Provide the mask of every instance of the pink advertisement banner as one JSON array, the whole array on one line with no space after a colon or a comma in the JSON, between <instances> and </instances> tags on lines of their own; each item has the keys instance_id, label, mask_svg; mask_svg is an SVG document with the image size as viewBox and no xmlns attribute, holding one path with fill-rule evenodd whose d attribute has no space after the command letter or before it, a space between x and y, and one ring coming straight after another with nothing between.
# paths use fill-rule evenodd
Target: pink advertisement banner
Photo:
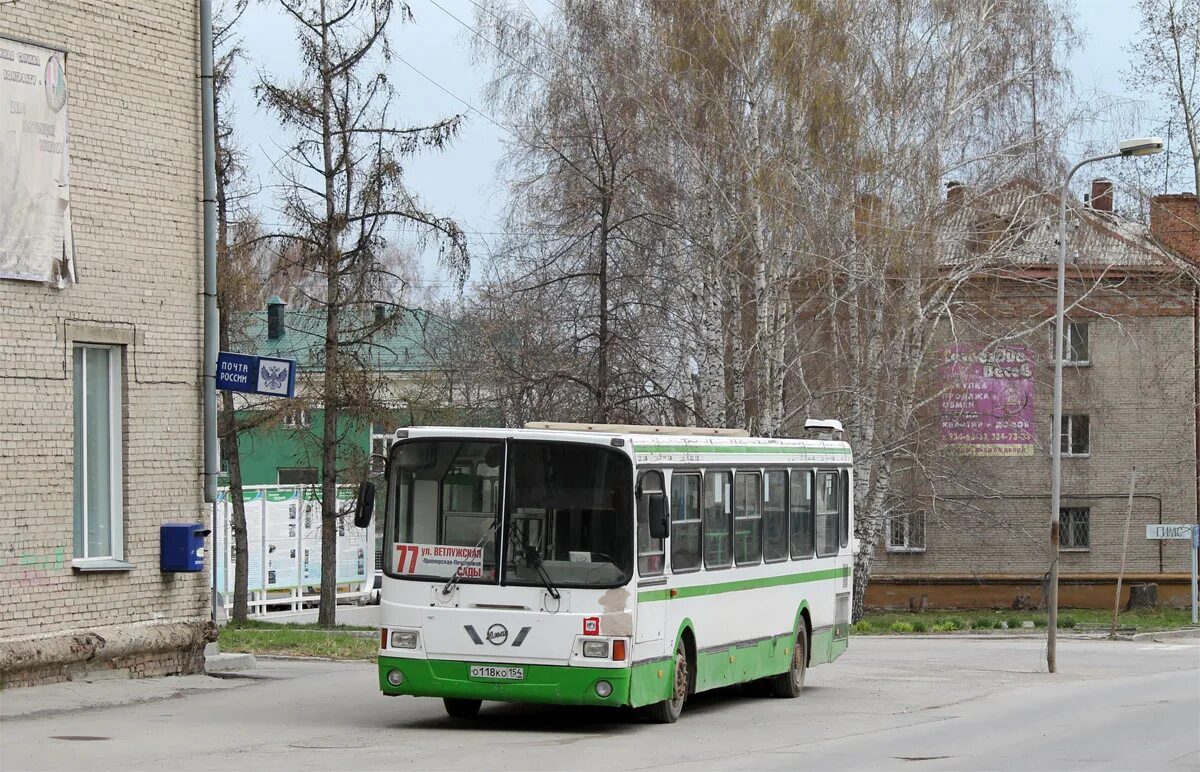
<instances>
[{"instance_id":1,"label":"pink advertisement banner","mask_svg":"<svg viewBox=\"0 0 1200 772\"><path fill-rule=\"evenodd\" d=\"M981 456L1027 456L1035 453L1036 433L1034 406L1034 352L1027 347L1014 345L979 345L955 344L942 349L939 370L943 391L939 400L940 428L942 442L965 454Z\"/></svg>"}]
</instances>

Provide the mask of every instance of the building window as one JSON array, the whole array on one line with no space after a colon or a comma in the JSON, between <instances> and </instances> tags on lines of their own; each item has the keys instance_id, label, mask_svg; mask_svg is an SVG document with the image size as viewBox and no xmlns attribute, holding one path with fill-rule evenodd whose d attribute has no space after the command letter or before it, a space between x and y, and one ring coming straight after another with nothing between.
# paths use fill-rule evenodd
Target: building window
<instances>
[{"instance_id":1,"label":"building window","mask_svg":"<svg viewBox=\"0 0 1200 772\"><path fill-rule=\"evenodd\" d=\"M318 481L318 472L317 468L308 467L304 468L277 468L277 482L281 485L315 485Z\"/></svg>"},{"instance_id":2,"label":"building window","mask_svg":"<svg viewBox=\"0 0 1200 772\"><path fill-rule=\"evenodd\" d=\"M1090 546L1090 510L1086 507L1061 507L1059 511L1060 517L1060 549L1067 550L1088 550Z\"/></svg>"},{"instance_id":3,"label":"building window","mask_svg":"<svg viewBox=\"0 0 1200 772\"><path fill-rule=\"evenodd\" d=\"M895 515L885 521L885 530L886 548L888 552L906 553L911 552L924 552L926 548L925 533L925 512L915 512L913 513Z\"/></svg>"},{"instance_id":4,"label":"building window","mask_svg":"<svg viewBox=\"0 0 1200 772\"><path fill-rule=\"evenodd\" d=\"M371 454L386 456L390 447L391 442L394 438L394 429L390 428L390 424L376 421L372 421L371 426L371 445L370 450Z\"/></svg>"},{"instance_id":5,"label":"building window","mask_svg":"<svg viewBox=\"0 0 1200 772\"><path fill-rule=\"evenodd\" d=\"M1060 436L1060 448L1063 456L1086 456L1090 454L1090 420L1088 415L1082 414L1074 414L1072 415L1063 415Z\"/></svg>"},{"instance_id":6,"label":"building window","mask_svg":"<svg viewBox=\"0 0 1200 772\"><path fill-rule=\"evenodd\" d=\"M121 371L122 349L116 346L76 344L73 348L74 475L74 541L73 554L76 559L102 559L121 560L123 556L122 521L122 402Z\"/></svg>"},{"instance_id":7,"label":"building window","mask_svg":"<svg viewBox=\"0 0 1200 772\"><path fill-rule=\"evenodd\" d=\"M1080 366L1090 364L1088 334L1088 322L1066 322L1064 329L1063 364Z\"/></svg>"},{"instance_id":8,"label":"building window","mask_svg":"<svg viewBox=\"0 0 1200 772\"><path fill-rule=\"evenodd\" d=\"M311 428L311 418L307 410L301 407L292 407L284 410L282 417L282 422L285 427L292 428Z\"/></svg>"}]
</instances>

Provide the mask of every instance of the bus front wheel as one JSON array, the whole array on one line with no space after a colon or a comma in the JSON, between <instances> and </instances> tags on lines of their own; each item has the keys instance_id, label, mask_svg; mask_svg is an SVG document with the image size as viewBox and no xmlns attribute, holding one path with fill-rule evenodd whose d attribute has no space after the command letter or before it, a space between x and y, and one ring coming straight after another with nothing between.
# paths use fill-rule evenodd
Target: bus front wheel
<instances>
[{"instance_id":1,"label":"bus front wheel","mask_svg":"<svg viewBox=\"0 0 1200 772\"><path fill-rule=\"evenodd\" d=\"M445 709L448 715L457 719L469 719L477 717L481 707L481 700L476 699L444 698L443 700Z\"/></svg>"},{"instance_id":2,"label":"bus front wheel","mask_svg":"<svg viewBox=\"0 0 1200 772\"><path fill-rule=\"evenodd\" d=\"M649 706L649 712L652 719L657 723L674 723L679 718L688 695L690 681L689 670L689 662L682 646L675 652L673 684L671 697L658 703Z\"/></svg>"},{"instance_id":3,"label":"bus front wheel","mask_svg":"<svg viewBox=\"0 0 1200 772\"><path fill-rule=\"evenodd\" d=\"M774 677L772 681L772 687L774 694L778 697L794 698L800 696L803 689L807 663L807 637L806 630L802 627L796 639L788 671Z\"/></svg>"}]
</instances>

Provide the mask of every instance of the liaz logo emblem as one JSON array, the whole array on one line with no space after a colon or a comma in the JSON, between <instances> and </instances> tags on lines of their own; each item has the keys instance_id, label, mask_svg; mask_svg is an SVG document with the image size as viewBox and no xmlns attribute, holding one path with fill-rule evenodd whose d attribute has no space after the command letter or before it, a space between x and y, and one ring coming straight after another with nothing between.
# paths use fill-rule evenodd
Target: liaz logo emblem
<instances>
[{"instance_id":1,"label":"liaz logo emblem","mask_svg":"<svg viewBox=\"0 0 1200 772\"><path fill-rule=\"evenodd\" d=\"M583 620L583 635L600 635L600 621L599 617L585 617Z\"/></svg>"},{"instance_id":2,"label":"liaz logo emblem","mask_svg":"<svg viewBox=\"0 0 1200 772\"><path fill-rule=\"evenodd\" d=\"M497 646L503 645L508 639L508 630L503 624L497 623L490 626L482 638L473 625L465 625L464 629L475 645L483 645L485 637L487 642ZM519 648L532 628L526 625L519 630L511 645Z\"/></svg>"},{"instance_id":3,"label":"liaz logo emblem","mask_svg":"<svg viewBox=\"0 0 1200 772\"><path fill-rule=\"evenodd\" d=\"M501 645L508 639L508 630L504 625L496 623L490 626L486 633L486 637L489 643L496 645Z\"/></svg>"}]
</instances>

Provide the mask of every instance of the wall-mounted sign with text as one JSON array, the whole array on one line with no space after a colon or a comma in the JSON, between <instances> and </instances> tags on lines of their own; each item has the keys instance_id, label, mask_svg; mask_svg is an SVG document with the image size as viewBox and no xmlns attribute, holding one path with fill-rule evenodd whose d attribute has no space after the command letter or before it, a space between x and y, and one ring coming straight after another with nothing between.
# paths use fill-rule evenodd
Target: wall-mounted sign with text
<instances>
[{"instance_id":1,"label":"wall-mounted sign with text","mask_svg":"<svg viewBox=\"0 0 1200 772\"><path fill-rule=\"evenodd\" d=\"M217 364L217 379L216 388L226 390L289 398L295 396L296 363L292 360L281 359L228 352L219 352Z\"/></svg>"}]
</instances>

